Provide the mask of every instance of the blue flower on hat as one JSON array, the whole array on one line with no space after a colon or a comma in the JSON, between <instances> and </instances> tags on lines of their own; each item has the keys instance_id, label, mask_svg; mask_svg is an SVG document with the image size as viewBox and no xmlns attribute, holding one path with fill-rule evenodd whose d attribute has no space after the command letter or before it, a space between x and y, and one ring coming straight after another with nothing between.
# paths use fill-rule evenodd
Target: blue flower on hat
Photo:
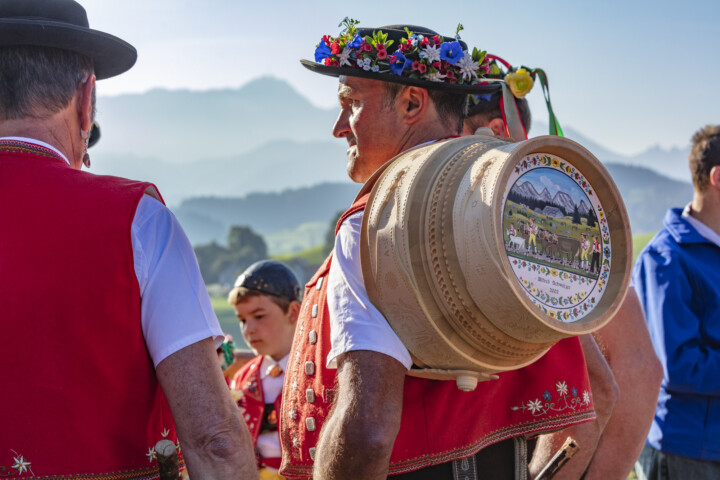
<instances>
[{"instance_id":1,"label":"blue flower on hat","mask_svg":"<svg viewBox=\"0 0 720 480\"><path fill-rule=\"evenodd\" d=\"M360 47L363 40L363 38L358 34L356 34L353 40L346 46L356 49Z\"/></svg>"},{"instance_id":2,"label":"blue flower on hat","mask_svg":"<svg viewBox=\"0 0 720 480\"><path fill-rule=\"evenodd\" d=\"M440 52L440 58L444 60L453 65L461 58L465 55L464 54L461 44L457 41L452 42L448 42L441 45Z\"/></svg>"},{"instance_id":3,"label":"blue flower on hat","mask_svg":"<svg viewBox=\"0 0 720 480\"><path fill-rule=\"evenodd\" d=\"M398 75L402 75L403 71L408 68L412 65L412 61L408 60L399 50L394 53L395 61L390 63L390 69L391 73Z\"/></svg>"},{"instance_id":4,"label":"blue flower on hat","mask_svg":"<svg viewBox=\"0 0 720 480\"><path fill-rule=\"evenodd\" d=\"M322 63L325 58L331 55L331 50L329 46L328 46L323 38L318 45L315 51L315 62Z\"/></svg>"}]
</instances>

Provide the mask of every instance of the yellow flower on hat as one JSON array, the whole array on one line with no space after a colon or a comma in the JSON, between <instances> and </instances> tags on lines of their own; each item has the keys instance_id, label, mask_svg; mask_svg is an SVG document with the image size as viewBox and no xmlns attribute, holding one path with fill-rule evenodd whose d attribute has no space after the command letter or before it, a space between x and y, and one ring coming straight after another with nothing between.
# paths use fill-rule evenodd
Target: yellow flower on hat
<instances>
[{"instance_id":1,"label":"yellow flower on hat","mask_svg":"<svg viewBox=\"0 0 720 480\"><path fill-rule=\"evenodd\" d=\"M505 79L514 96L518 98L523 98L532 88L534 83L533 79L525 68L521 68L516 71L507 74Z\"/></svg>"}]
</instances>

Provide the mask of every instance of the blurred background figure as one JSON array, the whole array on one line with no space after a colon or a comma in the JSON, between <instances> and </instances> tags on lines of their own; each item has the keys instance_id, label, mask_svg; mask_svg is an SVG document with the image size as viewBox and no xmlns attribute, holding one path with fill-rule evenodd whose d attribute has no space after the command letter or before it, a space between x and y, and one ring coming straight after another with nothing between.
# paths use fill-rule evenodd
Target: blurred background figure
<instances>
[{"instance_id":1,"label":"blurred background figure","mask_svg":"<svg viewBox=\"0 0 720 480\"><path fill-rule=\"evenodd\" d=\"M720 350L720 207L720 126L707 126L693 135L689 161L694 187L693 200L683 208L670 209L665 216L664 227L640 254L634 269L633 277L645 314L655 350L662 364L664 376L652 426L637 467L638 475L650 479L720 479Z\"/></svg>"}]
</instances>

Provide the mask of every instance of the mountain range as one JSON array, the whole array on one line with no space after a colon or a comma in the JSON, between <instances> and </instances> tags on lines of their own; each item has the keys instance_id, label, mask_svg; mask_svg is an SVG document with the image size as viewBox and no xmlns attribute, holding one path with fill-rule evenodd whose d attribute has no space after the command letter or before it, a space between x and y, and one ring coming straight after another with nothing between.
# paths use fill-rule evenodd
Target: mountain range
<instances>
[{"instance_id":1,"label":"mountain range","mask_svg":"<svg viewBox=\"0 0 720 480\"><path fill-rule=\"evenodd\" d=\"M323 235L333 216L351 201L359 186L347 181L345 170L346 141L331 137L331 130L339 109L316 107L281 79L263 77L236 89L199 91L155 89L144 93L97 98L97 118L102 128L102 139L91 151L94 173L120 175L154 182L185 227L192 242L196 244L214 240L222 243L230 225L244 222L268 238L278 236L285 239L269 249L276 252L310 245ZM687 171L687 149L653 147L638 155L624 156L594 142L571 127L564 126L566 136L582 144L605 164L618 186L629 209L634 233L657 231L666 207L687 203L692 192ZM547 126L536 121L530 135L547 132Z\"/></svg>"}]
</instances>

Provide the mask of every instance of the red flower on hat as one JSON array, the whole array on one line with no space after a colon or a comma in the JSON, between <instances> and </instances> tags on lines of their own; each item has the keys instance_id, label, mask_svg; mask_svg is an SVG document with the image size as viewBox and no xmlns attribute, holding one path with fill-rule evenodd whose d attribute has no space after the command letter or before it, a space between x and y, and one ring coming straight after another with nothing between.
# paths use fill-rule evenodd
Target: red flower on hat
<instances>
[{"instance_id":1,"label":"red flower on hat","mask_svg":"<svg viewBox=\"0 0 720 480\"><path fill-rule=\"evenodd\" d=\"M361 46L361 51L372 51L372 47L369 43L365 42L363 42L363 43Z\"/></svg>"},{"instance_id":2,"label":"red flower on hat","mask_svg":"<svg viewBox=\"0 0 720 480\"><path fill-rule=\"evenodd\" d=\"M331 52L334 55L336 55L340 53L341 51L339 44L335 41L330 44Z\"/></svg>"},{"instance_id":3,"label":"red flower on hat","mask_svg":"<svg viewBox=\"0 0 720 480\"><path fill-rule=\"evenodd\" d=\"M430 40L426 37L422 37L422 39L420 43L421 46L425 46L430 44Z\"/></svg>"},{"instance_id":4,"label":"red flower on hat","mask_svg":"<svg viewBox=\"0 0 720 480\"><path fill-rule=\"evenodd\" d=\"M387 54L386 50L383 49L383 50L378 49L377 56L377 58L381 60L387 58L388 55Z\"/></svg>"},{"instance_id":5,"label":"red flower on hat","mask_svg":"<svg viewBox=\"0 0 720 480\"><path fill-rule=\"evenodd\" d=\"M322 38L326 45L330 46L331 41L330 43L331 36L327 35L324 35Z\"/></svg>"},{"instance_id":6,"label":"red flower on hat","mask_svg":"<svg viewBox=\"0 0 720 480\"><path fill-rule=\"evenodd\" d=\"M418 66L417 70L422 74L426 73L427 69L427 65L423 64L425 63L420 63Z\"/></svg>"},{"instance_id":7,"label":"red flower on hat","mask_svg":"<svg viewBox=\"0 0 720 480\"><path fill-rule=\"evenodd\" d=\"M439 46L443 43L441 38L437 35L435 35L432 39L435 46Z\"/></svg>"},{"instance_id":8,"label":"red flower on hat","mask_svg":"<svg viewBox=\"0 0 720 480\"><path fill-rule=\"evenodd\" d=\"M336 67L339 66L339 62L336 60L331 59L330 57L326 57L324 60L324 64L328 66Z\"/></svg>"},{"instance_id":9,"label":"red flower on hat","mask_svg":"<svg viewBox=\"0 0 720 480\"><path fill-rule=\"evenodd\" d=\"M432 66L438 69L442 68L441 67L441 62L439 61L437 61L432 63Z\"/></svg>"},{"instance_id":10,"label":"red flower on hat","mask_svg":"<svg viewBox=\"0 0 720 480\"><path fill-rule=\"evenodd\" d=\"M412 69L414 70L418 70L420 63L418 61L414 61L412 64Z\"/></svg>"}]
</instances>

